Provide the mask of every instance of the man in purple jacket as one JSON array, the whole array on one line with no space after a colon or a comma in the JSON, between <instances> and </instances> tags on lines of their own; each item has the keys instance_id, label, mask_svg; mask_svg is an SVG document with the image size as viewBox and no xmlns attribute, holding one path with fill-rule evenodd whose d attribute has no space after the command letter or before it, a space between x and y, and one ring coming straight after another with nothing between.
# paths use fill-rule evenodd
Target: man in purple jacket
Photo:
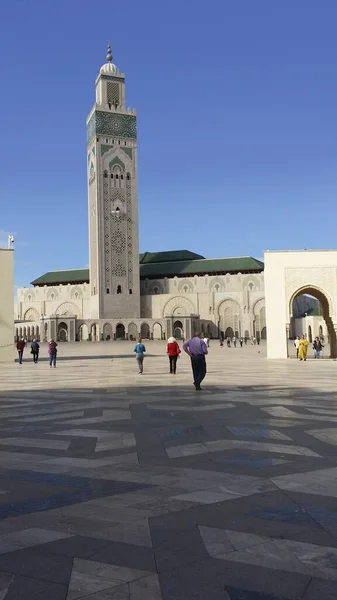
<instances>
[{"instance_id":1,"label":"man in purple jacket","mask_svg":"<svg viewBox=\"0 0 337 600\"><path fill-rule=\"evenodd\" d=\"M193 373L195 389L199 391L202 389L200 385L205 377L206 373L206 362L205 357L208 353L207 347L204 341L200 337L200 333L197 331L191 339L183 344L183 348L186 353L191 357L191 364Z\"/></svg>"}]
</instances>

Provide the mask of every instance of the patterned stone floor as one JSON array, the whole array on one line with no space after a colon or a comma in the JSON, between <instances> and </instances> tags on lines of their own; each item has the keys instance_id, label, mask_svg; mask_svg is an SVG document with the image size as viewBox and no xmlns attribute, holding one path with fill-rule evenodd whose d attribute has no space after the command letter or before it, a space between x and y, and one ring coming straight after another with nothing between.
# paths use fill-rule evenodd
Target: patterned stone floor
<instances>
[{"instance_id":1,"label":"patterned stone floor","mask_svg":"<svg viewBox=\"0 0 337 600\"><path fill-rule=\"evenodd\" d=\"M41 363L34 365L28 352L22 365L0 365L0 600L276 600L326 600L337 599L337 420L336 361L266 361L264 347L224 348L212 342L208 360L208 374L201 393L193 391L188 356L180 358L177 376L169 375L164 342L148 343L144 375L138 376L130 342L61 344L57 369L48 368L45 346L41 349Z\"/></svg>"}]
</instances>

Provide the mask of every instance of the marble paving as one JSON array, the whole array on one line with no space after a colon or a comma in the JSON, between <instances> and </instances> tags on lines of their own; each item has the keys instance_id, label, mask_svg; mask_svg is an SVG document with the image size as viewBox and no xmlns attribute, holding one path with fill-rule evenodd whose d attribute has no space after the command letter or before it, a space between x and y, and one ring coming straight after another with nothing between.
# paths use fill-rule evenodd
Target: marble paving
<instances>
[{"instance_id":1,"label":"marble paving","mask_svg":"<svg viewBox=\"0 0 337 600\"><path fill-rule=\"evenodd\" d=\"M336 361L266 361L264 346L227 349L212 341L208 359L208 373L201 392L194 392L188 356L182 356L175 376L169 374L164 342L148 342L143 375L139 376L131 342L61 344L57 369L49 370L46 349L42 344L40 364L34 365L28 352L22 364L0 365L0 600L337 600L337 416Z\"/></svg>"}]
</instances>

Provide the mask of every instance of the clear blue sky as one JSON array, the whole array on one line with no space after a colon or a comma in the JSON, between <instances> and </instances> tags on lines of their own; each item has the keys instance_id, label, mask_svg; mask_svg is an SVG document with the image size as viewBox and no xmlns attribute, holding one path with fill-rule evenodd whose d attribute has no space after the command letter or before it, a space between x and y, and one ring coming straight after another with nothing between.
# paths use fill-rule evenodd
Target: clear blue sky
<instances>
[{"instance_id":1,"label":"clear blue sky","mask_svg":"<svg viewBox=\"0 0 337 600\"><path fill-rule=\"evenodd\" d=\"M123 2L76 0L12 0L2 4L0 31L1 118L1 243L9 231L16 234L16 285L25 285L47 270L82 267L88 265L85 118L94 101L94 81L105 58L107 41L111 40L114 60L127 77L127 104L138 110L139 167L140 251L186 248L209 256L252 255L261 258L265 249L336 247L337 137L337 43L336 32L337 8L336 0L286 0L279 2L268 0L169 0L127 0Z\"/></svg>"}]
</instances>

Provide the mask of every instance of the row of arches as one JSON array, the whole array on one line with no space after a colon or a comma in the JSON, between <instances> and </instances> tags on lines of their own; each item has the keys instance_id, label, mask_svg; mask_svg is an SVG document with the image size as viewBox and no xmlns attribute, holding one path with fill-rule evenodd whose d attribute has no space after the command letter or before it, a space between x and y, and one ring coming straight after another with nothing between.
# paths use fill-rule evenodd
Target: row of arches
<instances>
[{"instance_id":1,"label":"row of arches","mask_svg":"<svg viewBox=\"0 0 337 600\"><path fill-rule=\"evenodd\" d=\"M123 323L118 323L115 327L110 323L105 323L101 328L98 323L94 323L89 326L85 323L81 324L78 331L78 337L79 341L84 341L88 340L97 341L101 340L108 341L113 339L122 340L124 339L135 340L140 336L144 339L163 339L163 334L162 325L159 323L154 323L152 330L149 324L145 322L141 324L140 328L134 323L132 322L127 325Z\"/></svg>"},{"instance_id":2,"label":"row of arches","mask_svg":"<svg viewBox=\"0 0 337 600\"><path fill-rule=\"evenodd\" d=\"M23 338L28 341L31 341L40 337L40 327L37 325L33 325L31 326L20 326L15 328L15 334L16 340Z\"/></svg>"}]
</instances>

